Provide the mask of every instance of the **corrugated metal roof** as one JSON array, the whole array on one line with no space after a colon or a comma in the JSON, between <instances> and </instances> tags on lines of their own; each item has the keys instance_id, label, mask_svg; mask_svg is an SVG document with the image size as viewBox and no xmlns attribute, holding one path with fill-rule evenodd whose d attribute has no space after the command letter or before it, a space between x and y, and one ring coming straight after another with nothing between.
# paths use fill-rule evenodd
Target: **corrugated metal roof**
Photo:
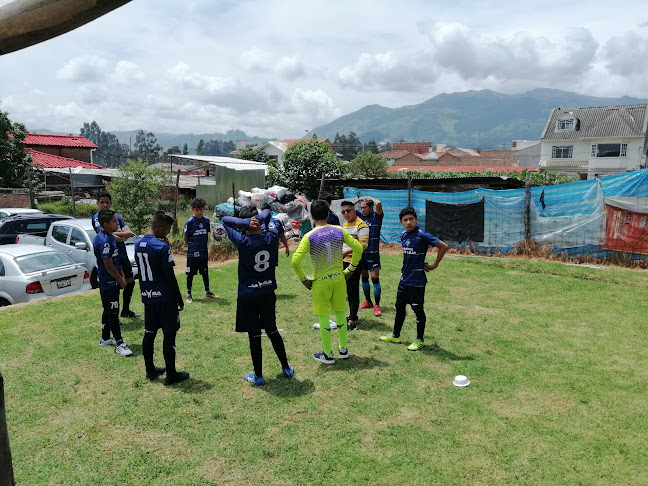
<instances>
[{"instance_id":1,"label":"corrugated metal roof","mask_svg":"<svg viewBox=\"0 0 648 486\"><path fill-rule=\"evenodd\" d=\"M45 168L66 168L70 167L74 168L76 167L100 169L102 168L102 166L72 159L36 151L28 148L26 150L32 154L32 164Z\"/></svg>"},{"instance_id":2,"label":"corrugated metal roof","mask_svg":"<svg viewBox=\"0 0 648 486\"><path fill-rule=\"evenodd\" d=\"M188 155L184 155L174 154L173 157L202 162L220 166L236 170L256 170L263 169L267 171L267 164L259 162L228 157L216 156Z\"/></svg>"},{"instance_id":3,"label":"corrugated metal roof","mask_svg":"<svg viewBox=\"0 0 648 486\"><path fill-rule=\"evenodd\" d=\"M58 146L72 147L95 148L99 147L86 138L81 136L70 136L52 135L27 133L23 142L26 145L35 145Z\"/></svg>"},{"instance_id":4,"label":"corrugated metal roof","mask_svg":"<svg viewBox=\"0 0 648 486\"><path fill-rule=\"evenodd\" d=\"M557 108L552 111L541 139L546 140L575 140L587 138L620 137L645 137L648 120L648 104L640 105L624 105L600 107L572 108ZM556 130L557 120L571 115L577 120L574 130Z\"/></svg>"}]
</instances>

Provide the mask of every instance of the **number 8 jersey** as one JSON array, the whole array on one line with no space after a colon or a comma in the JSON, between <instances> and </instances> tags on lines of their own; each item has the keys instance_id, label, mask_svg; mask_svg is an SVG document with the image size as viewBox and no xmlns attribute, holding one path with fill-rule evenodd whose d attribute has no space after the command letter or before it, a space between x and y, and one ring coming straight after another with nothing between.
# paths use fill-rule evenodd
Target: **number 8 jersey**
<instances>
[{"instance_id":1,"label":"number 8 jersey","mask_svg":"<svg viewBox=\"0 0 648 486\"><path fill-rule=\"evenodd\" d=\"M238 279L239 280L238 291L239 296L256 296L271 294L277 287L276 282L275 271L278 261L278 233L271 231L264 231L260 234L254 235L246 235L238 231L235 227L236 218L223 217L222 222L228 236L237 248L239 252Z\"/></svg>"}]
</instances>

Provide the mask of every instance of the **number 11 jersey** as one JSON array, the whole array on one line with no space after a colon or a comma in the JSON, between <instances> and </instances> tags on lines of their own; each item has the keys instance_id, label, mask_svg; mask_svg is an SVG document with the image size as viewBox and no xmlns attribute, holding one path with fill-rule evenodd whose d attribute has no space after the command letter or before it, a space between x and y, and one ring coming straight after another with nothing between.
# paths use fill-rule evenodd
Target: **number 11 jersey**
<instances>
[{"instance_id":1,"label":"number 11 jersey","mask_svg":"<svg viewBox=\"0 0 648 486\"><path fill-rule=\"evenodd\" d=\"M162 241L153 235L147 234L135 243L135 260L137 264L142 302L146 304L160 303L175 300L175 295L171 290L164 279L163 274L169 267L173 267L175 263L171 254L169 244Z\"/></svg>"}]
</instances>

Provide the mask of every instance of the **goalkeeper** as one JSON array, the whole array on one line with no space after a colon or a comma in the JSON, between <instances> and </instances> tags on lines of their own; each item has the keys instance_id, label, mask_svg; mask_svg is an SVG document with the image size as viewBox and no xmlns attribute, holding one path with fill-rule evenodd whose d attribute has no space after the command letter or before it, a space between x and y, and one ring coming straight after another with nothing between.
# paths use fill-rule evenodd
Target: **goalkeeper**
<instances>
[{"instance_id":1,"label":"goalkeeper","mask_svg":"<svg viewBox=\"0 0 648 486\"><path fill-rule=\"evenodd\" d=\"M311 205L311 215L316 227L304 236L292 258L292 265L298 277L308 289L312 289L313 303L313 312L318 316L323 352L314 354L313 358L325 364L335 364L331 343L330 313L333 309L338 326L338 335L339 359L345 359L349 357L346 340L347 336L347 328L343 324L346 318L346 287L345 278L350 277L360 261L363 249L362 244L341 227L328 225L326 222L330 209L324 200L314 200ZM314 273L312 277L305 276L301 263L304 256L309 253L311 257ZM342 254L343 242L352 249L351 264L344 270Z\"/></svg>"}]
</instances>

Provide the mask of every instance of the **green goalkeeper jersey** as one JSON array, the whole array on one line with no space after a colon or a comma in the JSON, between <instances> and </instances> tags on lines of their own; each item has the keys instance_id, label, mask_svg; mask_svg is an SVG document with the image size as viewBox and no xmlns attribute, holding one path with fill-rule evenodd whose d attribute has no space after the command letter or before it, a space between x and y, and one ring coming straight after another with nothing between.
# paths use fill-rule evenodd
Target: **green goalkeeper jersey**
<instances>
[{"instance_id":1,"label":"green goalkeeper jersey","mask_svg":"<svg viewBox=\"0 0 648 486\"><path fill-rule=\"evenodd\" d=\"M313 280L326 280L342 276L343 268L342 249L344 244L348 245L353 251L351 263L353 267L357 266L362 256L363 247L361 243L355 239L345 230L338 226L325 225L316 227L304 236L292 258L292 266L300 279L304 280L304 273L301 262L306 254L310 254L314 270Z\"/></svg>"}]
</instances>

